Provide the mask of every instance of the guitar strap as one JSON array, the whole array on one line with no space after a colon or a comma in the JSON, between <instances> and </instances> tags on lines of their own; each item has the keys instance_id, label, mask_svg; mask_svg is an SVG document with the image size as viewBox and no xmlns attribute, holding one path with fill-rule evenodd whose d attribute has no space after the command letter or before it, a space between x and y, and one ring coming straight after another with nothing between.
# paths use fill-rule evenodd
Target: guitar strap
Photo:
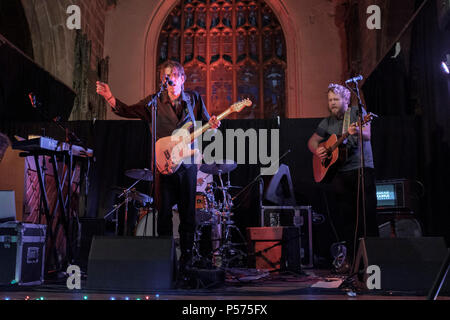
<instances>
[{"instance_id":1,"label":"guitar strap","mask_svg":"<svg viewBox=\"0 0 450 320\"><path fill-rule=\"evenodd\" d=\"M348 109L345 114L344 117L343 125L342 134L343 135L347 132L351 123L351 108L348 108ZM348 139L345 139L343 142L343 144L347 144Z\"/></svg>"},{"instance_id":2,"label":"guitar strap","mask_svg":"<svg viewBox=\"0 0 450 320\"><path fill-rule=\"evenodd\" d=\"M192 122L194 126L194 130L195 130L196 122L191 104L191 99L192 99L189 95L186 100L187 109Z\"/></svg>"}]
</instances>

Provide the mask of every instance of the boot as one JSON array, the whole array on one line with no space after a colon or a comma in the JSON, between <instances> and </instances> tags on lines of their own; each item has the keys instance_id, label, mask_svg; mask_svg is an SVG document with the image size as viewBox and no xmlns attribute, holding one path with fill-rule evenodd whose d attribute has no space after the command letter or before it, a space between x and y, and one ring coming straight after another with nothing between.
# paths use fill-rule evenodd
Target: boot
<instances>
[{"instance_id":1,"label":"boot","mask_svg":"<svg viewBox=\"0 0 450 320\"><path fill-rule=\"evenodd\" d=\"M177 283L177 287L185 289L193 287L192 280L190 275L190 271L192 268L193 246L194 242L194 233L180 233L180 245L181 255L179 261L179 266Z\"/></svg>"}]
</instances>

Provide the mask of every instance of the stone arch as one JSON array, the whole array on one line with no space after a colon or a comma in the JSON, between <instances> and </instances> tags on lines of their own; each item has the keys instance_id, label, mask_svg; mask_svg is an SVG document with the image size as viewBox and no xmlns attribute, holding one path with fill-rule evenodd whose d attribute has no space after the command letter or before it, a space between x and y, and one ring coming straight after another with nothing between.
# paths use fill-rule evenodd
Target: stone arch
<instances>
[{"instance_id":1,"label":"stone arch","mask_svg":"<svg viewBox=\"0 0 450 320\"><path fill-rule=\"evenodd\" d=\"M70 87L72 87L73 75L73 68L75 32L66 28L66 8L63 1L52 2L36 0L22 0L22 4L30 27L31 37L34 54L34 60L46 70Z\"/></svg>"},{"instance_id":2,"label":"stone arch","mask_svg":"<svg viewBox=\"0 0 450 320\"><path fill-rule=\"evenodd\" d=\"M300 60L299 62L300 45L298 42L297 33L295 25L288 14L288 10L280 0L265 0L266 4L271 8L277 17L280 23L286 38L287 66L287 95L286 118L295 118L300 116L300 98L301 94L300 89L301 77L299 72ZM144 79L143 88L145 93L153 92L156 85L154 76L156 72L157 42L164 22L174 7L178 4L179 0L160 0L155 11L148 21L144 49Z\"/></svg>"}]
</instances>

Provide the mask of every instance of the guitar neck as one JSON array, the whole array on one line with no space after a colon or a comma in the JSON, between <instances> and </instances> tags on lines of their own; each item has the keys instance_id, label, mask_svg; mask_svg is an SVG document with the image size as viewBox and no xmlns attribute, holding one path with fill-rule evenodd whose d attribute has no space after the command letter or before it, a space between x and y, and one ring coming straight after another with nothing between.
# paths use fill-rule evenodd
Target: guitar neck
<instances>
[{"instance_id":1,"label":"guitar neck","mask_svg":"<svg viewBox=\"0 0 450 320\"><path fill-rule=\"evenodd\" d=\"M348 138L349 134L348 130L347 132L340 137L337 141L330 149L331 153L332 152L337 148Z\"/></svg>"},{"instance_id":2,"label":"guitar neck","mask_svg":"<svg viewBox=\"0 0 450 320\"><path fill-rule=\"evenodd\" d=\"M346 133L341 136L337 141L330 149L331 153L333 151L341 145L350 135L347 129ZM368 114L364 119L362 126L363 127L370 122L372 118L372 114Z\"/></svg>"},{"instance_id":3,"label":"guitar neck","mask_svg":"<svg viewBox=\"0 0 450 320\"><path fill-rule=\"evenodd\" d=\"M191 133L190 137L190 141L191 143L209 129L211 128L210 124L208 123ZM218 120L220 121L224 119L229 116L233 112L231 108L228 108L228 109L218 116L217 117Z\"/></svg>"}]
</instances>

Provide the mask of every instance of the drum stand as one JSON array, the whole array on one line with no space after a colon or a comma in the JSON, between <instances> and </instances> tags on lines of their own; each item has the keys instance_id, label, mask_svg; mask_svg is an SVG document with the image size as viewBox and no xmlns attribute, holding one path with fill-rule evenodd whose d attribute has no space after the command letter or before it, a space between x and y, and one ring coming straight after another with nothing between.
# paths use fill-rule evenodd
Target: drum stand
<instances>
[{"instance_id":1,"label":"drum stand","mask_svg":"<svg viewBox=\"0 0 450 320\"><path fill-rule=\"evenodd\" d=\"M133 191L133 187L138 183L144 179L141 179L137 181L127 189L123 191L121 195L119 195L119 199L123 197L125 197L124 201L120 204L118 205L114 205L114 209L104 216L105 220L114 213L115 213L115 218L111 221L115 222L115 235L118 236L118 211L124 204L125 206L124 228L123 235L126 236L127 234L127 226L128 208L128 204L132 199L131 194Z\"/></svg>"},{"instance_id":2,"label":"drum stand","mask_svg":"<svg viewBox=\"0 0 450 320\"><path fill-rule=\"evenodd\" d=\"M229 175L226 186L224 185L222 177L222 172L219 170L218 174L221 186L216 188L222 190L223 200L224 202L210 209L212 216L219 215L219 219L220 231L221 235L220 239L212 239L212 241L220 241L221 245L217 249L213 249L212 253L213 257L220 257L222 262L213 264L217 266L218 264L223 268L227 268L237 259L247 257L247 254L236 247L246 245L246 240L239 229L231 219L232 215L231 209L233 205L231 197L228 191L230 187ZM198 225L195 233L193 251L193 264L208 260L200 254L200 245L199 245L203 227L211 225L213 227L215 219L211 218L211 221L206 223L201 223ZM232 232L234 229L242 240L242 243L232 243Z\"/></svg>"},{"instance_id":3,"label":"drum stand","mask_svg":"<svg viewBox=\"0 0 450 320\"><path fill-rule=\"evenodd\" d=\"M234 260L248 256L241 250L237 249L238 246L247 245L246 241L244 237L239 229L231 219L232 214L231 209L233 205L231 196L228 191L230 188L230 179L228 173L228 179L226 187L224 185L222 177L222 173L219 169L219 178L223 195L224 202L222 210L223 210L221 217L221 223L224 228L222 228L224 235L222 245L216 250L222 258L222 267L229 267ZM236 231L243 243L232 243L232 230Z\"/></svg>"},{"instance_id":4,"label":"drum stand","mask_svg":"<svg viewBox=\"0 0 450 320\"><path fill-rule=\"evenodd\" d=\"M246 245L246 241L239 229L231 219L232 213L230 212L224 212L222 217L223 233L224 235L222 244L216 251L222 259L222 267L228 268L234 260L247 257L247 254L243 251L237 248L239 246ZM232 230L235 230L240 237L243 242L241 243L232 243Z\"/></svg>"}]
</instances>

